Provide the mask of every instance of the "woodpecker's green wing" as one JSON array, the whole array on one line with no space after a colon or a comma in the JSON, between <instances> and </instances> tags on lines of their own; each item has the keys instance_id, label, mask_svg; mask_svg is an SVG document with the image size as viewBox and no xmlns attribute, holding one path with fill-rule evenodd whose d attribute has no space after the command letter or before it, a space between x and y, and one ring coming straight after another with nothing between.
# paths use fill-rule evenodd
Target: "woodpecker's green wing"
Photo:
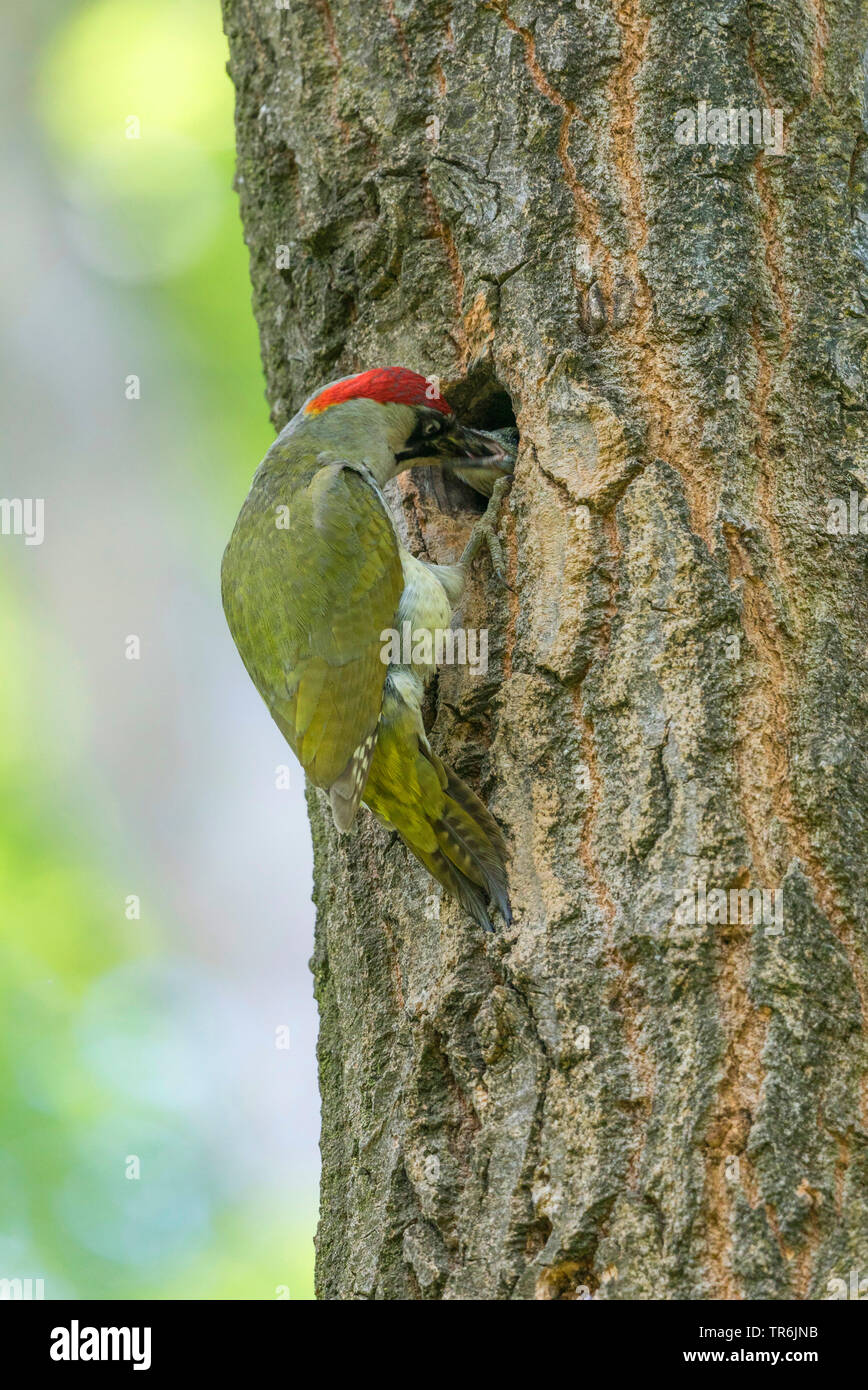
<instances>
[{"instance_id":1,"label":"woodpecker's green wing","mask_svg":"<svg viewBox=\"0 0 868 1390\"><path fill-rule=\"evenodd\" d=\"M394 627L403 581L398 544L389 515L375 487L352 466L338 461L320 466L292 482L277 471L261 470L237 522L223 561L223 602L229 627L245 665L271 713L313 783L330 790L334 817L340 828L347 828L355 815L373 754L387 668L381 658L381 631Z\"/></svg>"}]
</instances>

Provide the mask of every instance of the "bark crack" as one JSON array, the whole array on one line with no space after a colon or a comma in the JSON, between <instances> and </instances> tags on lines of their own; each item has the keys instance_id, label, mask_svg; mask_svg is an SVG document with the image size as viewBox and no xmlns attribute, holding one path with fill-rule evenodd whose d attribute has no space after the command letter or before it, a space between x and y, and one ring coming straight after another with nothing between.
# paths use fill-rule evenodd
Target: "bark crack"
<instances>
[{"instance_id":1,"label":"bark crack","mask_svg":"<svg viewBox=\"0 0 868 1390\"><path fill-rule=\"evenodd\" d=\"M636 140L638 108L636 82L643 65L650 39L651 19L640 17L638 0L614 0L614 15L621 32L622 57L609 83L607 93L613 117L610 133L613 155L622 190L622 211L627 231L627 262L634 287L634 307L637 321L626 363L638 399L644 401L647 453L658 456L680 473L695 535L701 537L709 551L713 550L710 478L697 476L697 425L691 427L675 371L658 340L654 320L654 300L650 284L642 264L642 254L649 240L642 175ZM624 339L630 321L615 331Z\"/></svg>"},{"instance_id":2,"label":"bark crack","mask_svg":"<svg viewBox=\"0 0 868 1390\"><path fill-rule=\"evenodd\" d=\"M588 244L590 261L595 262L611 310L613 287L609 251L600 234L600 217L596 202L583 186L579 178L569 150L570 132L573 121L580 113L577 104L565 97L548 79L537 59L535 38L530 30L521 26L510 16L505 0L487 0L488 7L495 11L509 30L520 39L523 45L525 66L533 84L539 93L562 113L557 145L557 154L562 167L565 182L573 199L575 228L580 238ZM578 291L582 289L576 266L571 266L571 275Z\"/></svg>"}]
</instances>

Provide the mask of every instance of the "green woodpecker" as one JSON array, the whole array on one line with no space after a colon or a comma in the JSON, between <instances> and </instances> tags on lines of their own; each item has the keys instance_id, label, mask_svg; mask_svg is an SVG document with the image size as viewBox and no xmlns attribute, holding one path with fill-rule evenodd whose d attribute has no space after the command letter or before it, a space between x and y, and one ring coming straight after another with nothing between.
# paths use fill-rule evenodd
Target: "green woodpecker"
<instances>
[{"instance_id":1,"label":"green woodpecker","mask_svg":"<svg viewBox=\"0 0 868 1390\"><path fill-rule=\"evenodd\" d=\"M424 642L396 661L383 654L387 631L435 634L448 628L471 559L483 534L498 554L489 515L499 504L504 483L497 484L488 510L456 565L438 565L415 558L400 542L381 488L398 471L420 464L449 465L470 481L478 469L482 491L490 491L494 476L510 474L514 457L497 438L460 426L448 404L424 377L402 368L380 368L337 381L313 394L279 435L257 471L223 558L223 605L231 633L251 679L312 783L328 791L336 827L349 830L362 800L405 844L480 925L490 930L489 901L510 921L503 835L482 801L432 751L423 726L420 702L434 663L414 659Z\"/></svg>"}]
</instances>

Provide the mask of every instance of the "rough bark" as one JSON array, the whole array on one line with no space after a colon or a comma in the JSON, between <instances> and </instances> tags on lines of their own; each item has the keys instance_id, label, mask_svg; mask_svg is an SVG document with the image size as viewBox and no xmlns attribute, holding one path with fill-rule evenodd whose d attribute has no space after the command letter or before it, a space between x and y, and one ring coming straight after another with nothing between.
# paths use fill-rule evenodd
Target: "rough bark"
<instances>
[{"instance_id":1,"label":"rough bark","mask_svg":"<svg viewBox=\"0 0 868 1390\"><path fill-rule=\"evenodd\" d=\"M858 0L702 3L697 0L293 0L292 7L224 0L238 105L239 186L273 419L280 426L315 384L371 364L400 363L462 386L471 422L496 425L513 409L522 435L519 466L502 522L513 590L499 589L482 558L461 621L491 633L488 677L444 669L429 712L434 747L490 802L510 841L514 927L485 939L370 816L351 839L336 836L319 792L309 796L315 848L323 1172L317 1279L321 1298L829 1298L829 1278L868 1274L868 1091L865 1084L868 623L865 535L829 535L827 500L868 492L868 267L866 5ZM392 496L413 547L437 560L454 557L474 506L460 485L407 474ZM710 105L784 109L785 151L676 143L675 111ZM677 907L699 879L711 887L783 889L784 927L679 922Z\"/></svg>"}]
</instances>

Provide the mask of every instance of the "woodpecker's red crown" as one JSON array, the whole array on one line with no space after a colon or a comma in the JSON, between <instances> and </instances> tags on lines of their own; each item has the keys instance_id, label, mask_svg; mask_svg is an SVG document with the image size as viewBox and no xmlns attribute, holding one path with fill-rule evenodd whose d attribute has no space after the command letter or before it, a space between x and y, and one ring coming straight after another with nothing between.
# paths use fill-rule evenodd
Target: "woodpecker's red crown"
<instances>
[{"instance_id":1,"label":"woodpecker's red crown","mask_svg":"<svg viewBox=\"0 0 868 1390\"><path fill-rule=\"evenodd\" d=\"M386 404L394 403L436 410L447 416L452 416L452 409L440 395L432 378L426 378L415 372L399 367L386 367L373 369L333 383L312 397L304 407L305 414L317 414L338 403L360 398L367 398Z\"/></svg>"}]
</instances>

